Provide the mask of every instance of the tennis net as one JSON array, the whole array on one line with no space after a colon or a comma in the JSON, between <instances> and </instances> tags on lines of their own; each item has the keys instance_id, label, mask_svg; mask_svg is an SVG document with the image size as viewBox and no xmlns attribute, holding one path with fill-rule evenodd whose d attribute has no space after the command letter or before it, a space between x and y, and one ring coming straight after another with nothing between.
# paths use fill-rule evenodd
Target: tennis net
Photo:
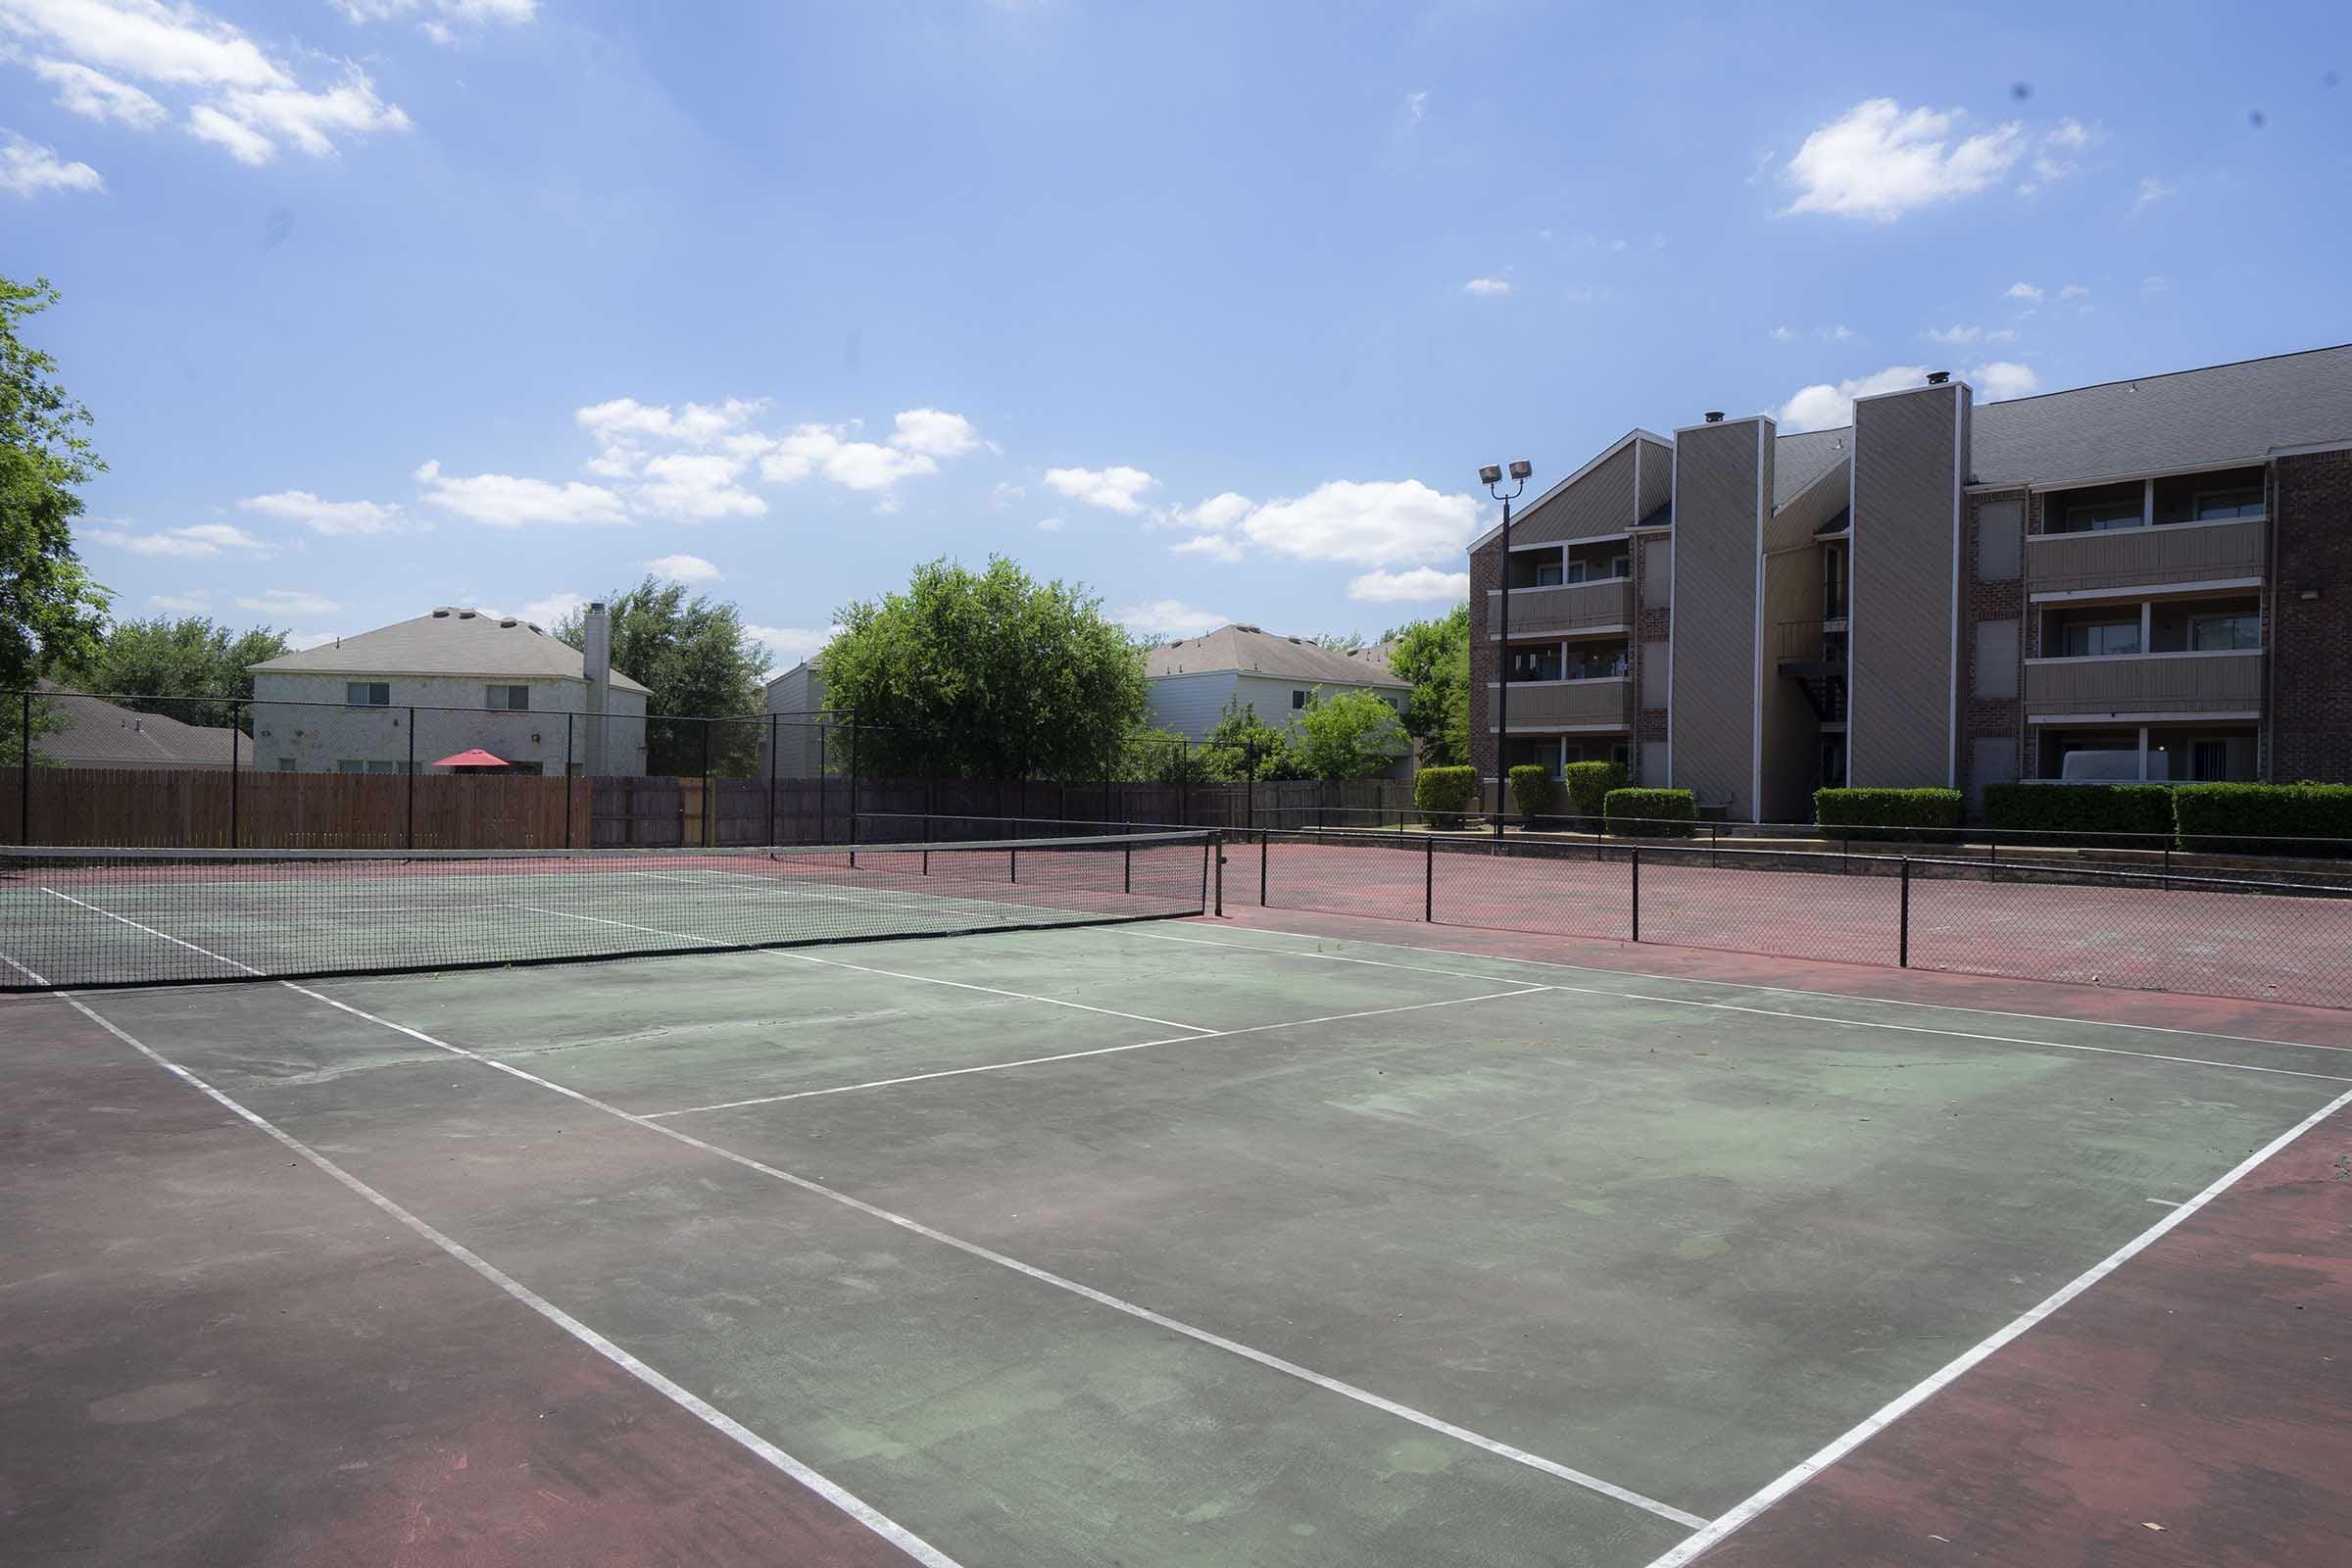
<instances>
[{"instance_id":1,"label":"tennis net","mask_svg":"<svg viewBox=\"0 0 2352 1568\"><path fill-rule=\"evenodd\" d=\"M1206 904L1211 835L1197 830L1009 842L843 847L469 853L452 852L0 849L0 990L14 992L399 972L980 933L1199 915Z\"/></svg>"}]
</instances>

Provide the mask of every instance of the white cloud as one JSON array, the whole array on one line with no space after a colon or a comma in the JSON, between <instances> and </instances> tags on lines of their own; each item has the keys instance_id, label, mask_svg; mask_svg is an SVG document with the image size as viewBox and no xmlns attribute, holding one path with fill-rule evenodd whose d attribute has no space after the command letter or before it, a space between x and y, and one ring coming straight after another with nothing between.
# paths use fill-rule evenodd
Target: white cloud
<instances>
[{"instance_id":1,"label":"white cloud","mask_svg":"<svg viewBox=\"0 0 2352 1568\"><path fill-rule=\"evenodd\" d=\"M2171 286L2168 278L2163 274L2151 274L2143 278L2139 290L2143 297L2153 297L2167 292Z\"/></svg>"},{"instance_id":2,"label":"white cloud","mask_svg":"<svg viewBox=\"0 0 2352 1568\"><path fill-rule=\"evenodd\" d=\"M164 104L121 76L181 90L189 97L185 123L190 134L222 147L249 166L269 162L282 143L321 159L334 153L337 139L410 128L404 111L379 99L367 73L345 61L339 80L318 88L306 86L294 67L273 56L237 27L183 0L0 0L0 30L27 38L67 59L40 58L33 67L61 88L61 103L74 112L115 119L144 129L161 125L170 112Z\"/></svg>"},{"instance_id":3,"label":"white cloud","mask_svg":"<svg viewBox=\"0 0 2352 1568\"><path fill-rule=\"evenodd\" d=\"M1199 555L1208 559L1228 563L1239 562L1245 558L1245 553L1239 544L1225 535L1212 533L1198 535L1169 546L1172 554Z\"/></svg>"},{"instance_id":4,"label":"white cloud","mask_svg":"<svg viewBox=\"0 0 2352 1568\"><path fill-rule=\"evenodd\" d=\"M492 473L468 476L443 475L437 460L429 460L414 472L425 501L473 521L506 528L535 524L594 524L626 522L628 514L620 497L612 490L575 481L563 483Z\"/></svg>"},{"instance_id":5,"label":"white cloud","mask_svg":"<svg viewBox=\"0 0 2352 1568\"><path fill-rule=\"evenodd\" d=\"M169 119L169 111L159 101L140 89L82 64L42 58L30 62L34 73L57 87L56 103L70 112L102 122L114 120L137 129L153 129Z\"/></svg>"},{"instance_id":6,"label":"white cloud","mask_svg":"<svg viewBox=\"0 0 2352 1568\"><path fill-rule=\"evenodd\" d=\"M2088 148L2102 133L2068 116L2043 136L2043 144L2048 147L2080 151Z\"/></svg>"},{"instance_id":7,"label":"white cloud","mask_svg":"<svg viewBox=\"0 0 2352 1568\"><path fill-rule=\"evenodd\" d=\"M1512 288L1507 279L1489 276L1474 277L1463 285L1463 292L1480 297L1498 297L1508 295Z\"/></svg>"},{"instance_id":8,"label":"white cloud","mask_svg":"<svg viewBox=\"0 0 2352 1568\"><path fill-rule=\"evenodd\" d=\"M264 541L231 524L206 523L140 535L114 528L91 529L91 538L144 556L194 559L217 557L226 550L263 551Z\"/></svg>"},{"instance_id":9,"label":"white cloud","mask_svg":"<svg viewBox=\"0 0 2352 1568\"><path fill-rule=\"evenodd\" d=\"M2087 295L2091 292L2086 286L2076 284L2066 284L2059 290L2058 298L2062 301L2082 297Z\"/></svg>"},{"instance_id":10,"label":"white cloud","mask_svg":"<svg viewBox=\"0 0 2352 1568\"><path fill-rule=\"evenodd\" d=\"M2145 176L2139 182L2132 211L2135 213L2176 194L2175 189L2153 176Z\"/></svg>"},{"instance_id":11,"label":"white cloud","mask_svg":"<svg viewBox=\"0 0 2352 1568\"><path fill-rule=\"evenodd\" d=\"M1159 599L1117 608L1111 615L1138 634L1188 637L1201 634L1229 623L1230 617L1194 607L1174 599Z\"/></svg>"},{"instance_id":12,"label":"white cloud","mask_svg":"<svg viewBox=\"0 0 2352 1568\"><path fill-rule=\"evenodd\" d=\"M1141 493L1158 484L1156 479L1147 471L1132 466L1118 466L1099 470L1075 467L1049 468L1043 476L1047 486L1066 498L1130 515L1142 510Z\"/></svg>"},{"instance_id":13,"label":"white cloud","mask_svg":"<svg viewBox=\"0 0 2352 1568\"><path fill-rule=\"evenodd\" d=\"M1785 343L1792 340L1795 335L1791 329L1785 325L1774 327L1769 334L1774 341Z\"/></svg>"},{"instance_id":14,"label":"white cloud","mask_svg":"<svg viewBox=\"0 0 2352 1568\"><path fill-rule=\"evenodd\" d=\"M762 498L735 482L749 466L743 460L715 453L673 453L648 459L643 466L644 483L634 494L639 508L657 514L700 521L729 516L763 515L768 506Z\"/></svg>"},{"instance_id":15,"label":"white cloud","mask_svg":"<svg viewBox=\"0 0 2352 1568\"><path fill-rule=\"evenodd\" d=\"M832 626L816 629L747 624L743 629L748 637L765 648L770 659L778 662L769 668L771 674L813 658L838 634L840 627Z\"/></svg>"},{"instance_id":16,"label":"white cloud","mask_svg":"<svg viewBox=\"0 0 2352 1568\"><path fill-rule=\"evenodd\" d=\"M1851 422L1854 398L1922 384L1929 369L1923 366L1891 367L1867 376L1832 384L1817 384L1801 388L1774 415L1783 434L1840 426Z\"/></svg>"},{"instance_id":17,"label":"white cloud","mask_svg":"<svg viewBox=\"0 0 2352 1568\"><path fill-rule=\"evenodd\" d=\"M992 494L992 507L1003 508L1012 501L1024 498L1027 492L1024 486L1008 481L1000 481L994 487Z\"/></svg>"},{"instance_id":18,"label":"white cloud","mask_svg":"<svg viewBox=\"0 0 2352 1568\"><path fill-rule=\"evenodd\" d=\"M2062 120L2040 138L2039 150L2031 163L2031 177L2018 186L2020 194L2034 196L2046 184L2069 177L2080 172L2081 165L2068 155L2081 153L2104 138L2103 128L2087 125L2070 117Z\"/></svg>"},{"instance_id":19,"label":"white cloud","mask_svg":"<svg viewBox=\"0 0 2352 1568\"><path fill-rule=\"evenodd\" d=\"M816 473L853 491L884 491L903 479L937 472L937 462L927 454L906 452L874 443L845 439L849 426L804 423L773 443L760 465L761 477L773 482L797 483Z\"/></svg>"},{"instance_id":20,"label":"white cloud","mask_svg":"<svg viewBox=\"0 0 2352 1568\"><path fill-rule=\"evenodd\" d=\"M1983 335L1983 328L1973 325L1956 324L1948 328L1928 328L1923 335L1933 341L1955 345L1973 342Z\"/></svg>"},{"instance_id":21,"label":"white cloud","mask_svg":"<svg viewBox=\"0 0 2352 1568\"><path fill-rule=\"evenodd\" d=\"M1979 365L1963 373L1972 386L1980 403L2033 395L2040 389L2038 374L2028 367L2014 362L1996 361Z\"/></svg>"},{"instance_id":22,"label":"white cloud","mask_svg":"<svg viewBox=\"0 0 2352 1568\"><path fill-rule=\"evenodd\" d=\"M1787 176L1800 191L1784 215L1816 212L1888 222L1913 210L1977 193L2004 174L2026 149L2023 127L2012 123L1951 143L1947 141L1962 114L1916 109L1906 114L1892 98L1869 99L1811 133L1787 167Z\"/></svg>"},{"instance_id":23,"label":"white cloud","mask_svg":"<svg viewBox=\"0 0 2352 1568\"><path fill-rule=\"evenodd\" d=\"M1434 567L1420 567L1402 571L1377 570L1353 577L1348 585L1348 595L1351 600L1380 603L1455 601L1466 598L1469 588L1468 572L1449 572Z\"/></svg>"},{"instance_id":24,"label":"white cloud","mask_svg":"<svg viewBox=\"0 0 2352 1568\"><path fill-rule=\"evenodd\" d=\"M330 502L300 489L242 499L235 504L241 509L299 523L321 535L361 535L392 532L407 525L397 507L366 501Z\"/></svg>"},{"instance_id":25,"label":"white cloud","mask_svg":"<svg viewBox=\"0 0 2352 1568\"><path fill-rule=\"evenodd\" d=\"M527 603L522 607L521 618L549 632L570 615L582 610L589 601L582 594L566 591L559 591L544 598Z\"/></svg>"},{"instance_id":26,"label":"white cloud","mask_svg":"<svg viewBox=\"0 0 2352 1568\"><path fill-rule=\"evenodd\" d=\"M928 408L902 411L895 417L895 430L889 444L904 451L941 459L960 456L977 448L981 443L974 426L963 416Z\"/></svg>"},{"instance_id":27,"label":"white cloud","mask_svg":"<svg viewBox=\"0 0 2352 1568\"><path fill-rule=\"evenodd\" d=\"M343 609L339 603L309 591L286 589L268 589L256 595L239 597L234 601L238 608L267 614L309 615L331 613Z\"/></svg>"},{"instance_id":28,"label":"white cloud","mask_svg":"<svg viewBox=\"0 0 2352 1568\"><path fill-rule=\"evenodd\" d=\"M711 406L688 402L678 410L666 405L647 405L625 397L575 410L574 422L595 436L604 447L628 446L648 439L704 447L744 429L752 417L764 408L764 401L729 398Z\"/></svg>"},{"instance_id":29,"label":"white cloud","mask_svg":"<svg viewBox=\"0 0 2352 1568\"><path fill-rule=\"evenodd\" d=\"M1166 509L1155 516L1155 525L1182 527L1203 532L1221 533L1239 522L1254 510L1256 504L1246 496L1228 490L1191 508L1179 506Z\"/></svg>"},{"instance_id":30,"label":"white cloud","mask_svg":"<svg viewBox=\"0 0 2352 1568\"><path fill-rule=\"evenodd\" d=\"M1850 340L1854 335L1853 330L1842 322L1823 330L1821 335L1832 342L1842 342Z\"/></svg>"},{"instance_id":31,"label":"white cloud","mask_svg":"<svg viewBox=\"0 0 2352 1568\"><path fill-rule=\"evenodd\" d=\"M192 590L183 594L165 594L151 595L147 602L151 608L184 613L197 613L206 612L210 605L209 593L202 590Z\"/></svg>"},{"instance_id":32,"label":"white cloud","mask_svg":"<svg viewBox=\"0 0 2352 1568\"><path fill-rule=\"evenodd\" d=\"M330 632L290 633L285 640L290 651L300 652L339 642L343 634Z\"/></svg>"},{"instance_id":33,"label":"white cloud","mask_svg":"<svg viewBox=\"0 0 2352 1568\"><path fill-rule=\"evenodd\" d=\"M1417 124L1426 119L1429 93L1425 90L1410 92L1405 97L1405 111L1409 120Z\"/></svg>"},{"instance_id":34,"label":"white cloud","mask_svg":"<svg viewBox=\"0 0 2352 1568\"><path fill-rule=\"evenodd\" d=\"M65 161L49 146L34 143L12 132L0 132L0 191L28 198L48 190L102 192L106 187L100 173L86 163Z\"/></svg>"},{"instance_id":35,"label":"white cloud","mask_svg":"<svg viewBox=\"0 0 2352 1568\"><path fill-rule=\"evenodd\" d=\"M538 0L331 0L355 25L401 19L422 12L431 13L419 22L419 29L434 42L446 45L454 42L458 35L456 25L524 24L535 19Z\"/></svg>"},{"instance_id":36,"label":"white cloud","mask_svg":"<svg viewBox=\"0 0 2352 1568\"><path fill-rule=\"evenodd\" d=\"M685 554L673 554L646 562L646 568L655 575L684 584L721 580L722 575L712 563L701 557Z\"/></svg>"},{"instance_id":37,"label":"white cloud","mask_svg":"<svg viewBox=\"0 0 2352 1568\"><path fill-rule=\"evenodd\" d=\"M1987 342L2013 343L2018 340L2019 334L2015 328L2000 328L1986 331L1984 338Z\"/></svg>"},{"instance_id":38,"label":"white cloud","mask_svg":"<svg viewBox=\"0 0 2352 1568\"><path fill-rule=\"evenodd\" d=\"M1065 524L1065 518L1056 515L1039 519L1035 525L1037 530L1043 532L1057 532L1062 530Z\"/></svg>"},{"instance_id":39,"label":"white cloud","mask_svg":"<svg viewBox=\"0 0 2352 1568\"><path fill-rule=\"evenodd\" d=\"M2011 285L2005 292L2005 297L2037 304L2045 298L2045 291L2040 287L2030 282L2020 281Z\"/></svg>"},{"instance_id":40,"label":"white cloud","mask_svg":"<svg viewBox=\"0 0 2352 1568\"><path fill-rule=\"evenodd\" d=\"M1475 529L1479 509L1469 494L1442 494L1414 480L1357 482L1328 481L1299 499L1269 502L1243 518L1238 527L1250 542L1274 553L1308 560L1341 562L1373 566L1419 564L1456 557L1465 549Z\"/></svg>"}]
</instances>

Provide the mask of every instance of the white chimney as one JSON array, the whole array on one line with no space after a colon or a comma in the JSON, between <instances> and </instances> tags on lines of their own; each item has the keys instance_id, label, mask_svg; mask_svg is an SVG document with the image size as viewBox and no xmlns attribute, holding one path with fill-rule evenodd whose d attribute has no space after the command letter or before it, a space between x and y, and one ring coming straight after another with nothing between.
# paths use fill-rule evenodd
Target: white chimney
<instances>
[{"instance_id":1,"label":"white chimney","mask_svg":"<svg viewBox=\"0 0 2352 1568\"><path fill-rule=\"evenodd\" d=\"M608 713L611 673L611 623L607 605L601 601L588 603L583 615L583 659L586 683L586 730L583 762L583 773L591 777L606 775L606 718Z\"/></svg>"}]
</instances>

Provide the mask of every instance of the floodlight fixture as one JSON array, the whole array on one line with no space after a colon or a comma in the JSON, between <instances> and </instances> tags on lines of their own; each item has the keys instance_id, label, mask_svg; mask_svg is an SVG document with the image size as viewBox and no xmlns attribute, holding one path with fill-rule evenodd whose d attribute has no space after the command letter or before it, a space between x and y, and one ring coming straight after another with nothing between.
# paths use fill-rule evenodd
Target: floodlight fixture
<instances>
[{"instance_id":1,"label":"floodlight fixture","mask_svg":"<svg viewBox=\"0 0 2352 1568\"><path fill-rule=\"evenodd\" d=\"M1490 465L1480 467L1479 474L1481 482L1491 486L1498 484L1503 474L1500 466Z\"/></svg>"}]
</instances>

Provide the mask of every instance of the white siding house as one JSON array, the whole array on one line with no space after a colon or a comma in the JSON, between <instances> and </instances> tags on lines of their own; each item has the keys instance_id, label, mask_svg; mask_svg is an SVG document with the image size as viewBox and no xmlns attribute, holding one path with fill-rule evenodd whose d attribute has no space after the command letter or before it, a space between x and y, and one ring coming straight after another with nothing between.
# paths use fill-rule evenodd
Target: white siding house
<instances>
[{"instance_id":1,"label":"white siding house","mask_svg":"<svg viewBox=\"0 0 2352 1568\"><path fill-rule=\"evenodd\" d=\"M765 712L776 716L771 724L777 755L773 775L785 778L816 778L824 773L827 727L820 713L825 705L822 667L816 661L806 661L771 678L765 685ZM761 743L764 760L769 738L763 734Z\"/></svg>"},{"instance_id":2,"label":"white siding house","mask_svg":"<svg viewBox=\"0 0 2352 1568\"><path fill-rule=\"evenodd\" d=\"M1329 651L1301 638L1270 634L1253 625L1233 623L1198 637L1171 642L1151 650L1147 657L1147 723L1200 741L1234 702L1251 707L1260 722L1287 728L1319 691L1327 697L1353 691L1367 691L1394 705L1401 717L1411 691L1409 684L1389 674L1383 662ZM1400 757L1391 776L1409 774L1409 758Z\"/></svg>"},{"instance_id":3,"label":"white siding house","mask_svg":"<svg viewBox=\"0 0 2352 1568\"><path fill-rule=\"evenodd\" d=\"M252 722L255 764L264 770L371 772L430 771L438 759L478 747L521 771L548 774L640 775L645 771L647 688L615 669L611 675L604 760L591 759L583 655L527 621L446 606L413 619L256 664Z\"/></svg>"}]
</instances>

